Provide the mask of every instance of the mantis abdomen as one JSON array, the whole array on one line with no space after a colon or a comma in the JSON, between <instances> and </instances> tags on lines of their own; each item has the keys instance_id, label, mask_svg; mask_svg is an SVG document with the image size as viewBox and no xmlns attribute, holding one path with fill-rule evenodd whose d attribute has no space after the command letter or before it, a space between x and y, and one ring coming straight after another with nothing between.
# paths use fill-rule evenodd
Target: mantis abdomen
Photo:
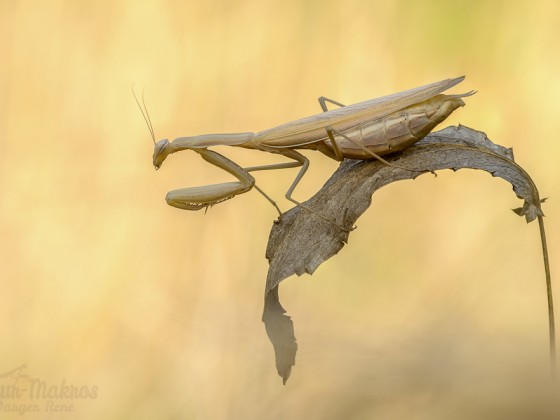
<instances>
[{"instance_id":1,"label":"mantis abdomen","mask_svg":"<svg viewBox=\"0 0 560 420\"><path fill-rule=\"evenodd\" d=\"M381 118L363 123L346 130L334 131L333 135L339 149L345 158L358 159L374 159L371 153L380 156L400 151L412 145L424 137L437 125L444 120L456 109L464 105L463 101L456 96L444 95L439 95L426 101L408 107L400 111ZM309 146L331 157L336 156L331 141L326 137L322 143L315 143ZM365 149L369 150L369 154Z\"/></svg>"}]
</instances>

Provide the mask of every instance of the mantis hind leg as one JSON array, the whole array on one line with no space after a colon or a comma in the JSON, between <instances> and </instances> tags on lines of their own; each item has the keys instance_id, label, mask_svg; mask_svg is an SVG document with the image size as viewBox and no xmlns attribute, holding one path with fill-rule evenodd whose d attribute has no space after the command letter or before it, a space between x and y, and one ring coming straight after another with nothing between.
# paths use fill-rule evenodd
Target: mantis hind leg
<instances>
[{"instance_id":1,"label":"mantis hind leg","mask_svg":"<svg viewBox=\"0 0 560 420\"><path fill-rule=\"evenodd\" d=\"M337 161L342 161L344 158L343 154L333 136L333 131L331 127L326 127L326 131L331 142L335 155ZM340 107L345 107L345 105L341 103L325 97L321 95L318 100L323 111L326 112L329 112L326 102L329 102Z\"/></svg>"},{"instance_id":2,"label":"mantis hind leg","mask_svg":"<svg viewBox=\"0 0 560 420\"><path fill-rule=\"evenodd\" d=\"M413 172L420 172L415 170L414 170L390 163L386 160L382 158L378 155L368 149L360 143L355 141L341 132L331 127L327 127L326 129L329 139L331 142L337 161L342 161L344 157L334 137L333 132L349 141L358 147L374 158L387 165L388 166L396 168L403 169ZM340 107L346 106L334 100L321 96L318 100L320 104L323 111L327 113L328 109L326 102L329 102Z\"/></svg>"},{"instance_id":3,"label":"mantis hind leg","mask_svg":"<svg viewBox=\"0 0 560 420\"><path fill-rule=\"evenodd\" d=\"M393 168L407 170L407 171L420 173L425 171L420 171L391 163L384 159L367 148L360 143L354 140L340 131L330 127L330 130L339 136L342 137L361 149L368 154L377 160L388 166ZM336 142L333 137L332 141Z\"/></svg>"},{"instance_id":4,"label":"mantis hind leg","mask_svg":"<svg viewBox=\"0 0 560 420\"><path fill-rule=\"evenodd\" d=\"M345 107L346 105L326 97L322 96L318 98L318 100L324 112L327 112L328 110L328 106L327 108L326 102L329 102L340 107Z\"/></svg>"}]
</instances>

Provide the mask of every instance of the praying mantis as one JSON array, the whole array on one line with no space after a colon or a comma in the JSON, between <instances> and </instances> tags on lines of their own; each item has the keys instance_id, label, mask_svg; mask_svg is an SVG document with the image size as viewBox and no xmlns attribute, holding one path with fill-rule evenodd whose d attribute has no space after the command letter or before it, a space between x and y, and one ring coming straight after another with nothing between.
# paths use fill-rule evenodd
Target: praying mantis
<instances>
[{"instance_id":1,"label":"praying mantis","mask_svg":"<svg viewBox=\"0 0 560 420\"><path fill-rule=\"evenodd\" d=\"M145 104L144 111L135 97L150 131L154 143L153 164L157 171L169 155L184 150L191 150L197 153L206 161L232 174L239 181L173 190L166 195L168 205L185 210L202 210L249 191L254 187L278 210L280 222L282 213L275 201L257 186L251 172L256 171L301 167L285 196L288 200L330 222L345 231L351 231L293 198L292 193L309 167L309 159L295 149L316 150L337 161L347 158L365 160L377 159L389 166L399 167L386 161L382 156L401 151L420 140L458 108L464 106L462 98L472 95L474 91L462 94L445 95L441 93L465 80L463 76L433 83L398 93L346 106L336 101L323 97L318 98L323 113L300 119L257 133L250 132L200 135L187 137L179 137L170 142L167 138L156 142L154 131ZM231 160L209 148L215 146L230 146L263 151L282 155L292 161L283 163L243 168ZM328 110L327 101L340 107Z\"/></svg>"}]
</instances>

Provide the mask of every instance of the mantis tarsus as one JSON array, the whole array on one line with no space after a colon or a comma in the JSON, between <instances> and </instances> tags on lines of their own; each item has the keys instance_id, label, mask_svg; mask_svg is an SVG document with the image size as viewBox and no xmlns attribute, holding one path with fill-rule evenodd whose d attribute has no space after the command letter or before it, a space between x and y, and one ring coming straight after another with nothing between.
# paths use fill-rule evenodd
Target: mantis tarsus
<instances>
[{"instance_id":1,"label":"mantis tarsus","mask_svg":"<svg viewBox=\"0 0 560 420\"><path fill-rule=\"evenodd\" d=\"M291 197L292 193L308 168L310 160L295 149L317 150L331 158L341 161L345 158L356 159L377 159L390 166L396 166L384 160L381 156L401 151L423 138L437 125L444 120L456 109L464 105L462 98L474 94L474 90L464 94L445 95L441 93L463 81L465 76L444 80L391 95L347 106L323 97L318 98L324 112L281 125L274 128L256 133L249 132L241 133L211 134L177 138L170 142L166 139L156 142L152 125L146 110L144 117L149 128L154 142L153 164L157 171L169 154L184 150L193 150L208 162L234 175L239 181L226 183L173 190L166 195L168 205L187 210L199 210L214 205L255 188L278 210L281 219L282 213L274 201L257 186L250 172L254 171L302 167L285 195L288 200L314 213L344 230L350 231ZM283 155L293 161L284 163L243 168L215 151L208 149L213 146L232 146L259 150ZM331 110L327 109L327 101L341 108Z\"/></svg>"}]
</instances>

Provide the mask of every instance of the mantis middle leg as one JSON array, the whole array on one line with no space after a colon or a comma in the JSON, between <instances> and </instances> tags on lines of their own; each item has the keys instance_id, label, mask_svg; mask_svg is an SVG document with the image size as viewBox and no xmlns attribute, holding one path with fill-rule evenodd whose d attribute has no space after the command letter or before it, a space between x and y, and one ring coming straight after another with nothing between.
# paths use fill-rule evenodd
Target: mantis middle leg
<instances>
[{"instance_id":1,"label":"mantis middle leg","mask_svg":"<svg viewBox=\"0 0 560 420\"><path fill-rule=\"evenodd\" d=\"M301 168L292 184L286 193L285 196L288 200L300 207L315 214L325 220L343 230L349 232L350 230L339 225L339 224L306 205L292 198L292 194L295 188L302 178L309 166L309 160L302 154L292 149L282 149L281 151L277 150L274 152L281 154L286 157L293 160L292 162L268 165L249 167L243 169L248 172L264 170L281 169L292 168L301 166ZM275 204L264 192L260 191L268 200ZM281 215L279 219L281 221Z\"/></svg>"},{"instance_id":2,"label":"mantis middle leg","mask_svg":"<svg viewBox=\"0 0 560 420\"><path fill-rule=\"evenodd\" d=\"M309 162L308 158L303 155L295 150L291 149L282 149L281 153L282 155L294 160L297 162L297 166L301 166L301 168L292 184L288 190L285 195L286 199L287 199L295 204L300 207L315 214L321 218L333 224L343 231L349 232L355 228L348 229L342 226L335 222L334 220L330 219L319 212L304 204L292 198L292 194L295 188L301 180L307 170L309 166Z\"/></svg>"}]
</instances>

